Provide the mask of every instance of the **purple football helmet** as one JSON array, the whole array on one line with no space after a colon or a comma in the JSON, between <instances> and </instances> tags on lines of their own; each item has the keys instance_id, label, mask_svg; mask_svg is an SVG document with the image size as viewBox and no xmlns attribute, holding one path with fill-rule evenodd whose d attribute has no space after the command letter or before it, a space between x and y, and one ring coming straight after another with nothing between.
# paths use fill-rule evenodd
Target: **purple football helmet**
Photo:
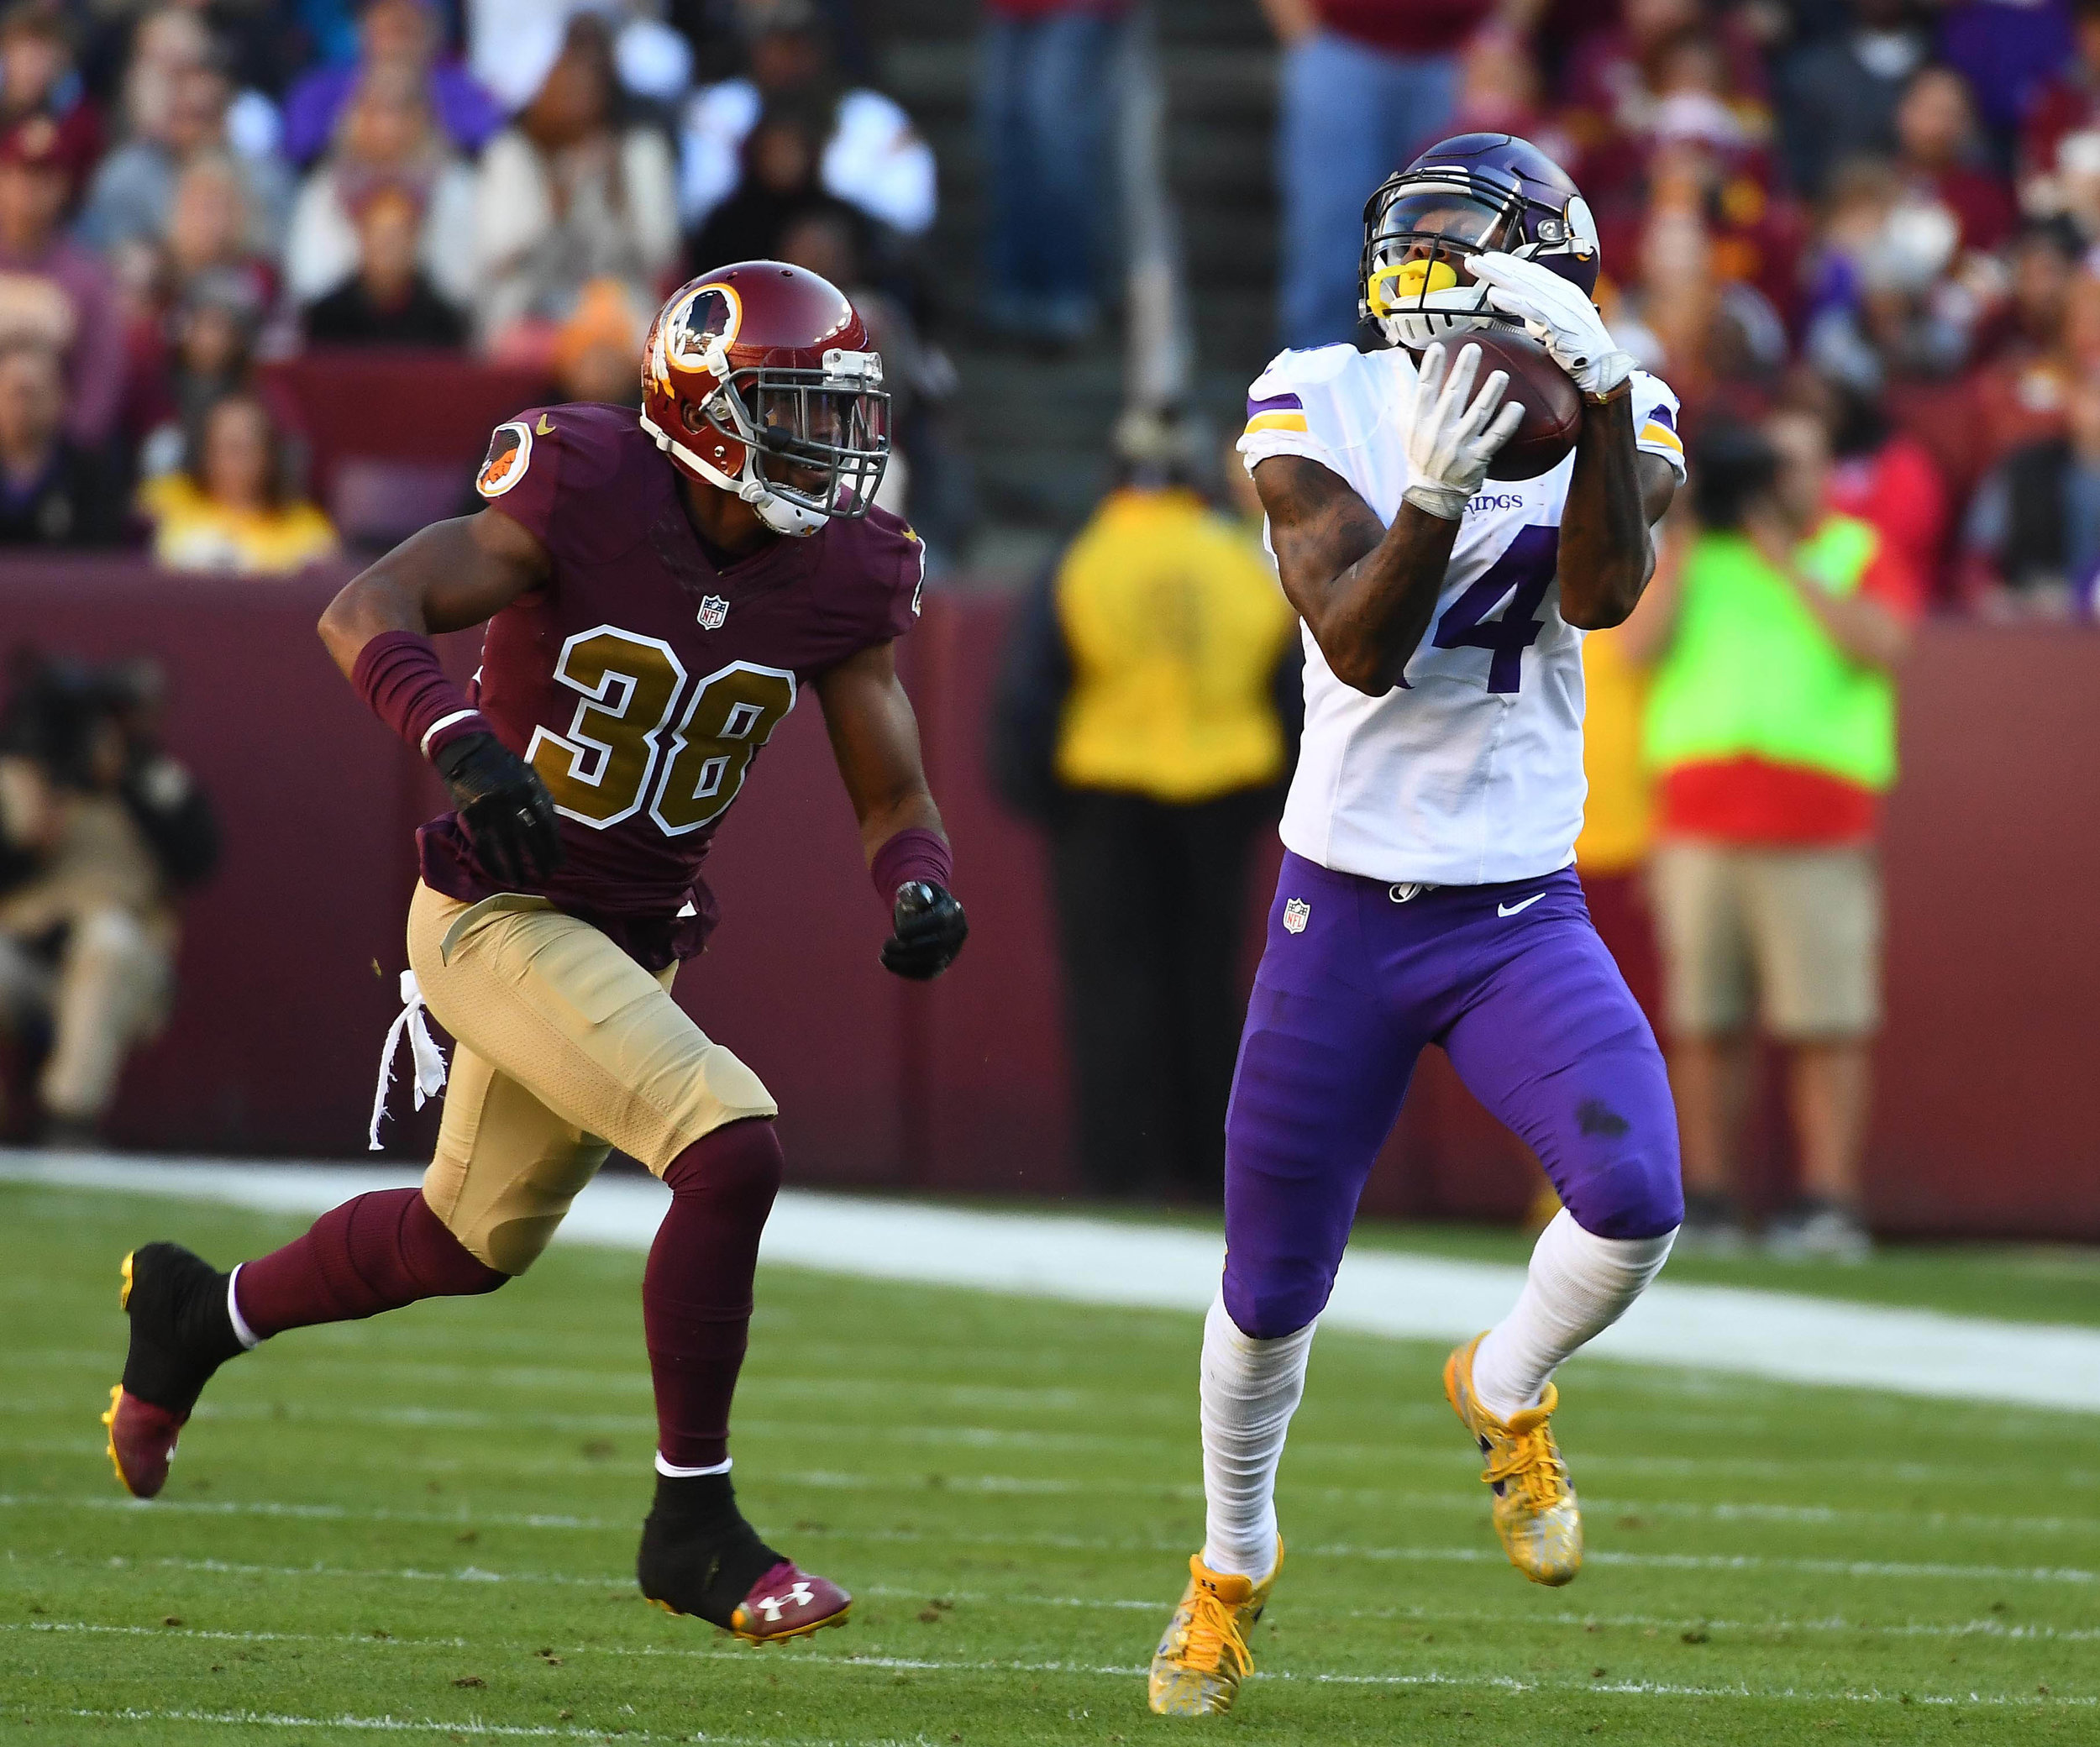
<instances>
[{"instance_id":1,"label":"purple football helmet","mask_svg":"<svg viewBox=\"0 0 2100 1747\"><path fill-rule=\"evenodd\" d=\"M1392 343L1419 350L1444 335L1504 320L1487 302L1487 286L1472 279L1467 257L1497 250L1536 260L1591 294L1601 265L1597 229L1588 207L1566 172L1530 142L1508 134L1478 133L1454 136L1433 145L1385 181L1366 202L1359 312Z\"/></svg>"}]
</instances>

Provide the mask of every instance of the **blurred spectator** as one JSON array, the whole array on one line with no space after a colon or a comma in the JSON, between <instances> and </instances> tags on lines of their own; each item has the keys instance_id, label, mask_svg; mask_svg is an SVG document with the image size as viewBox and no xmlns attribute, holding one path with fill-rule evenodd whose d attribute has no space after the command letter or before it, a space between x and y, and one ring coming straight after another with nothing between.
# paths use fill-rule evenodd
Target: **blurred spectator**
<instances>
[{"instance_id":1,"label":"blurred spectator","mask_svg":"<svg viewBox=\"0 0 2100 1747\"><path fill-rule=\"evenodd\" d=\"M1985 479L1971 505L1964 532L1965 547L1987 564L1996 588L1981 605L1994 616L2064 616L2074 608L2089 616L2094 612L2096 578L2100 578L2100 377L2089 370L2073 381L2066 398L2066 434L2016 449Z\"/></svg>"},{"instance_id":2,"label":"blurred spectator","mask_svg":"<svg viewBox=\"0 0 2100 1747\"><path fill-rule=\"evenodd\" d=\"M735 10L735 0L670 0L673 13L684 14L685 34L660 18L665 0L464 0L469 65L475 76L507 110L522 108L536 92L561 48L566 26L578 11L589 10L601 16L608 34L614 68L622 91L654 106L669 106L689 89L695 59L687 34L704 39L721 33L720 15Z\"/></svg>"},{"instance_id":3,"label":"blurred spectator","mask_svg":"<svg viewBox=\"0 0 2100 1747\"><path fill-rule=\"evenodd\" d=\"M1877 393L1898 380L1949 376L1966 359L1979 302L1949 275L1956 260L1960 224L1939 202L1912 199L1889 165L1863 159L1847 165L1833 181L1812 268L1811 315L1805 338L1805 353L1827 374Z\"/></svg>"},{"instance_id":4,"label":"blurred spectator","mask_svg":"<svg viewBox=\"0 0 2100 1747\"><path fill-rule=\"evenodd\" d=\"M1952 213L1959 225L1959 247L1971 250L1995 250L2011 235L2018 216L2009 187L1989 160L1979 134L1969 88L1959 73L1946 66L1929 66L1915 73L1905 87L1894 118L1898 146L1898 167L1910 186L1913 197L1935 201Z\"/></svg>"},{"instance_id":5,"label":"blurred spectator","mask_svg":"<svg viewBox=\"0 0 2100 1747\"><path fill-rule=\"evenodd\" d=\"M281 251L292 194L286 164L273 151L255 155L240 150L228 132L228 111L233 89L216 48L166 70L165 96L158 91L159 73L148 85L155 97L134 111L130 136L103 160L92 183L79 227L82 239L107 255L125 249L149 249L159 244L169 228L182 174L194 163L209 158L218 161L234 179L244 208L248 252L274 260Z\"/></svg>"},{"instance_id":6,"label":"blurred spectator","mask_svg":"<svg viewBox=\"0 0 2100 1747\"><path fill-rule=\"evenodd\" d=\"M0 727L0 1031L18 1041L40 1034L50 1041L38 1083L49 1145L92 1146L129 1050L159 1030L173 990L177 894L209 877L217 860L219 835L210 803L185 769L160 749L153 725L160 690L158 672L144 664L99 669L20 658Z\"/></svg>"},{"instance_id":7,"label":"blurred spectator","mask_svg":"<svg viewBox=\"0 0 2100 1747\"><path fill-rule=\"evenodd\" d=\"M762 117L788 108L808 120L815 150L815 174L823 190L906 236L917 236L931 227L937 209L936 167L931 150L899 104L875 90L848 87L837 66L820 13L811 0L747 0L741 11L748 41L748 74L701 89L690 101L680 130L680 211L687 230L697 230L750 175L751 161L743 147Z\"/></svg>"},{"instance_id":8,"label":"blurred spectator","mask_svg":"<svg viewBox=\"0 0 2100 1747\"><path fill-rule=\"evenodd\" d=\"M869 278L862 240L866 222L843 203L827 201L802 211L781 231L774 253L779 258L817 273L845 291L868 327L872 347L882 356L895 443L875 501L882 507L910 517L936 563L955 551L965 537L974 512L968 470L950 432L945 412L958 386L955 366L944 351L927 338L907 303Z\"/></svg>"},{"instance_id":9,"label":"blurred spectator","mask_svg":"<svg viewBox=\"0 0 2100 1747\"><path fill-rule=\"evenodd\" d=\"M1236 1051L1249 860L1257 831L1273 814L1291 753L1277 691L1296 682L1294 619L1261 551L1189 488L1191 433L1179 420L1131 412L1116 432L1121 477L1016 622L1000 684L994 753L1001 793L1048 826L1066 984L1068 1036L1076 1076L1079 1167L1095 1194L1124 1195L1166 1189L1215 1199L1221 1178L1224 1116Z\"/></svg>"},{"instance_id":10,"label":"blurred spectator","mask_svg":"<svg viewBox=\"0 0 2100 1747\"><path fill-rule=\"evenodd\" d=\"M1116 206L1107 154L1116 63L1126 25L1127 0L986 0L979 92L981 146L987 178L986 270L982 317L990 328L1011 336L1053 344L1072 343L1092 333L1098 318L1109 221Z\"/></svg>"},{"instance_id":11,"label":"blurred spectator","mask_svg":"<svg viewBox=\"0 0 2100 1747\"><path fill-rule=\"evenodd\" d=\"M419 259L428 228L415 194L397 186L381 185L365 190L353 211L358 248L356 270L340 286L308 307L303 321L306 339L315 345L384 345L454 349L465 344L467 325L461 310L434 288Z\"/></svg>"},{"instance_id":12,"label":"blurred spectator","mask_svg":"<svg viewBox=\"0 0 2100 1747\"><path fill-rule=\"evenodd\" d=\"M501 111L486 90L462 66L440 59L444 22L433 0L365 0L357 22L357 58L354 65L318 67L294 85L285 98L283 150L295 165L309 165L339 139L342 118L354 95L375 85L414 93L455 151L475 155L501 126Z\"/></svg>"},{"instance_id":13,"label":"blurred spectator","mask_svg":"<svg viewBox=\"0 0 2100 1747\"><path fill-rule=\"evenodd\" d=\"M167 350L151 375L135 385L134 402L139 425L144 433L139 452L139 472L149 478L185 465L188 439L210 404L226 394L251 386L255 354L263 313L255 283L239 270L212 270L196 274L186 282L166 323Z\"/></svg>"},{"instance_id":14,"label":"blurred spectator","mask_svg":"<svg viewBox=\"0 0 2100 1747\"><path fill-rule=\"evenodd\" d=\"M1834 167L1861 156L1889 155L1896 146L1895 115L1904 84L1926 59L1929 46L1910 0L1849 0L1850 27L1835 37L1808 43L1782 64L1778 82L1782 146L1792 186L1811 197L1823 195Z\"/></svg>"},{"instance_id":15,"label":"blurred spectator","mask_svg":"<svg viewBox=\"0 0 2100 1747\"><path fill-rule=\"evenodd\" d=\"M1740 1234L1731 1193L1753 1062L1752 1022L1784 1046L1803 1194L1769 1234L1777 1253L1857 1259L1869 1246L1859 1214L1859 1163L1869 1102L1869 1047L1879 1024L1880 885L1873 850L1880 795L1895 778L1895 669L1918 607L1916 582L1867 523L1827 511L1828 459L1821 426L1808 415L1788 412L1759 430L1717 424L1698 447L1693 504L1703 527L1677 575L1658 573L1663 595L1653 606L1669 640L1654 676L1645 730L1646 758L1659 778L1659 829L1654 882L1688 1196L1687 1239L1726 1243Z\"/></svg>"},{"instance_id":16,"label":"blurred spectator","mask_svg":"<svg viewBox=\"0 0 2100 1747\"><path fill-rule=\"evenodd\" d=\"M2074 291L2087 276L2078 270L2083 246L2067 220L2058 218L2029 222L2009 249L2008 294L1977 341L1983 360L1971 375L1976 444L1981 467L1987 467L2016 447L2061 433L2066 386L2076 369L2071 354L2070 318ZM2099 283L2083 293L2090 302Z\"/></svg>"},{"instance_id":17,"label":"blurred spectator","mask_svg":"<svg viewBox=\"0 0 2100 1747\"><path fill-rule=\"evenodd\" d=\"M66 437L63 428L64 386L58 355L40 339L0 340L0 546L89 547L117 543L124 532L121 501L101 457L82 449Z\"/></svg>"},{"instance_id":18,"label":"blurred spectator","mask_svg":"<svg viewBox=\"0 0 2100 1747\"><path fill-rule=\"evenodd\" d=\"M140 491L141 507L154 522L154 554L161 564L176 569L230 571L244 574L287 574L333 555L338 545L331 525L318 508L293 496L287 480L285 452L275 422L261 398L239 391L219 397L203 412L189 446L190 459L185 469L149 480Z\"/></svg>"},{"instance_id":19,"label":"blurred spectator","mask_svg":"<svg viewBox=\"0 0 2100 1747\"><path fill-rule=\"evenodd\" d=\"M1788 404L1815 417L1823 427L1832 458L1829 486L1829 507L1870 523L1914 577L1924 585L1940 574L1950 517L1947 488L1931 452L1915 436L1893 425L1881 396L1801 366L1788 378Z\"/></svg>"},{"instance_id":20,"label":"blurred spectator","mask_svg":"<svg viewBox=\"0 0 2100 1747\"><path fill-rule=\"evenodd\" d=\"M657 129L624 121L604 26L596 18L581 15L570 22L561 52L529 105L490 144L481 160L476 197L479 329L484 343L506 356L545 358L556 326L571 312L585 283L611 276L627 284L638 302L653 304L677 248L675 168L667 143Z\"/></svg>"},{"instance_id":21,"label":"blurred spectator","mask_svg":"<svg viewBox=\"0 0 2100 1747\"><path fill-rule=\"evenodd\" d=\"M1993 137L1996 158L2001 165L2010 163L2012 145L2023 119L2051 77L2073 57L2073 41L2066 0L1954 0L1942 13L1939 30L1940 55L1964 77L1973 94L1982 122Z\"/></svg>"},{"instance_id":22,"label":"blurred spectator","mask_svg":"<svg viewBox=\"0 0 2100 1747\"><path fill-rule=\"evenodd\" d=\"M640 405L640 357L649 318L632 303L627 288L616 280L595 281L584 288L575 311L556 337L552 361L559 399L570 401L589 401L633 407Z\"/></svg>"},{"instance_id":23,"label":"blurred spectator","mask_svg":"<svg viewBox=\"0 0 2100 1747\"><path fill-rule=\"evenodd\" d=\"M818 141L808 115L797 106L782 103L769 108L742 141L742 178L728 197L713 207L686 249L686 270L690 277L736 261L773 258L782 233L805 212L823 208L853 212L821 188L818 179Z\"/></svg>"},{"instance_id":24,"label":"blurred spectator","mask_svg":"<svg viewBox=\"0 0 2100 1747\"><path fill-rule=\"evenodd\" d=\"M67 387L66 428L76 443L97 449L108 438L119 411L127 364L116 288L106 268L92 254L60 235L57 226L66 201L66 171L58 151L56 129L47 118L34 115L0 134L0 339L30 337L41 340L65 359Z\"/></svg>"},{"instance_id":25,"label":"blurred spectator","mask_svg":"<svg viewBox=\"0 0 2100 1747\"><path fill-rule=\"evenodd\" d=\"M2050 213L2066 211L2066 202L2057 182L2060 150L2070 135L2100 132L2100 0L2072 0L2072 52L2035 91L2023 122L2019 151L2022 202L2031 212Z\"/></svg>"},{"instance_id":26,"label":"blurred spectator","mask_svg":"<svg viewBox=\"0 0 2100 1747\"><path fill-rule=\"evenodd\" d=\"M1517 24L1537 8L1509 0L1439 0L1434 4L1394 4L1389 0L1262 0L1283 49L1277 149L1282 204L1280 320L1283 345L1305 349L1355 339L1357 329L1357 270L1365 197L1385 176L1449 131L1460 91L1460 51L1466 40L1499 10Z\"/></svg>"},{"instance_id":27,"label":"blurred spectator","mask_svg":"<svg viewBox=\"0 0 2100 1747\"><path fill-rule=\"evenodd\" d=\"M1719 250L1705 220L1705 187L1698 155L1683 147L1669 147L1655 155L1648 221L1640 239L1634 277L1613 311L1613 328L1627 349L1664 373L1687 407L1761 411L1785 362L1788 338L1778 313L1757 287L1722 273Z\"/></svg>"},{"instance_id":28,"label":"blurred spectator","mask_svg":"<svg viewBox=\"0 0 2100 1747\"><path fill-rule=\"evenodd\" d=\"M475 176L440 131L423 90L398 67L383 66L369 74L340 108L333 149L306 176L292 212L285 260L286 286L295 302L306 305L343 286L354 275L361 251L354 208L383 188L407 195L417 210L420 226L415 252L423 273L436 292L462 309L470 303L474 291Z\"/></svg>"},{"instance_id":29,"label":"blurred spectator","mask_svg":"<svg viewBox=\"0 0 2100 1747\"><path fill-rule=\"evenodd\" d=\"M55 0L16 0L0 13L0 133L36 117L48 120L55 130L53 155L65 169L68 205L76 199L103 149L103 130L99 113L86 97L73 60L71 36L63 7Z\"/></svg>"}]
</instances>

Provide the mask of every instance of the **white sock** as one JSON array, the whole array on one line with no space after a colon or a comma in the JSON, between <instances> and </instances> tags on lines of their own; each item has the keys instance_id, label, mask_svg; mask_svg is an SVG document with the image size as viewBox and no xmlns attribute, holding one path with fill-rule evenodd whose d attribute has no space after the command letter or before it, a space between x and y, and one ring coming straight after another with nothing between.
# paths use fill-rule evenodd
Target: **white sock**
<instances>
[{"instance_id":1,"label":"white sock","mask_svg":"<svg viewBox=\"0 0 2100 1747\"><path fill-rule=\"evenodd\" d=\"M236 1337L244 1350L251 1351L260 1345L261 1337L255 1335L243 1316L238 1303L237 1290L238 1276L243 1264L239 1264L229 1274L227 1292L227 1304L230 1323Z\"/></svg>"},{"instance_id":2,"label":"white sock","mask_svg":"<svg viewBox=\"0 0 2100 1747\"><path fill-rule=\"evenodd\" d=\"M654 1456L654 1468L660 1476L676 1479L706 1477L729 1472L732 1466L732 1459L726 1459L719 1464L702 1466L680 1466L670 1464L659 1451Z\"/></svg>"},{"instance_id":3,"label":"white sock","mask_svg":"<svg viewBox=\"0 0 2100 1747\"><path fill-rule=\"evenodd\" d=\"M1475 1353L1473 1376L1475 1395L1489 1411L1504 1419L1535 1405L1557 1367L1621 1316L1653 1278L1669 1253L1676 1231L1652 1238L1613 1241L1585 1231L1564 1209L1545 1227L1532 1253L1525 1286L1511 1313L1485 1335Z\"/></svg>"},{"instance_id":4,"label":"white sock","mask_svg":"<svg viewBox=\"0 0 2100 1747\"><path fill-rule=\"evenodd\" d=\"M1247 1335L1233 1324L1220 1298L1215 1300L1206 1317L1201 1359L1200 1410L1207 1514L1203 1563L1213 1571L1264 1578L1274 1566L1278 1529L1273 1499L1274 1481L1290 1419L1300 1399L1315 1325L1279 1339L1263 1340Z\"/></svg>"}]
</instances>

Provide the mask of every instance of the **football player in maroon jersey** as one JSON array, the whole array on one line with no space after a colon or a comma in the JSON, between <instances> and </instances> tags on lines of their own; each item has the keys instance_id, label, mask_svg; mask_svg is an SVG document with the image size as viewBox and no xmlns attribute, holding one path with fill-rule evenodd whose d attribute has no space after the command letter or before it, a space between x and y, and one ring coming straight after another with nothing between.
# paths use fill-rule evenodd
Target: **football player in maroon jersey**
<instances>
[{"instance_id":1,"label":"football player in maroon jersey","mask_svg":"<svg viewBox=\"0 0 2100 1747\"><path fill-rule=\"evenodd\" d=\"M175 1244L144 1245L123 1262L130 1351L107 1419L118 1477L142 1498L160 1490L179 1431L217 1366L284 1330L365 1317L428 1297L488 1293L528 1268L615 1144L662 1176L674 1194L643 1274L644 1317L659 1421L656 1496L642 1535L638 1580L648 1599L761 1642L843 1623L850 1597L765 1545L735 1507L727 1445L730 1399L745 1349L758 1242L782 1173L773 1100L753 1073L678 1008L668 991L679 963L697 952L715 919L701 863L760 748L806 686L816 691L891 931L881 957L897 975L928 979L953 961L968 931L891 645L917 615L925 553L903 522L870 505L888 454L887 401L860 317L834 286L802 269L764 261L724 267L683 287L659 313L643 359L643 411L581 404L535 409L496 429L478 480L486 508L420 532L349 583L323 614L321 637L354 686L444 778L455 811L422 828L407 944L417 994L458 1040L440 1136L422 1188L359 1196L283 1249L223 1273ZM486 625L480 673L464 694L444 674L428 634Z\"/></svg>"}]
</instances>

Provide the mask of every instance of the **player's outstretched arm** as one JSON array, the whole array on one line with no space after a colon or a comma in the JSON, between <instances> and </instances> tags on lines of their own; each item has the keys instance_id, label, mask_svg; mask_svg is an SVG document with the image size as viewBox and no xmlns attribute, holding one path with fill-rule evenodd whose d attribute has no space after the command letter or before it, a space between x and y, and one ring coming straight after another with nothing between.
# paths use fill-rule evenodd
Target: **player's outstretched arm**
<instances>
[{"instance_id":1,"label":"player's outstretched arm","mask_svg":"<svg viewBox=\"0 0 2100 1747\"><path fill-rule=\"evenodd\" d=\"M480 624L547 579L549 556L538 538L512 518L493 509L425 527L351 580L328 605L319 622L319 634L344 674L385 722L435 767L446 783L464 827L488 872L512 888L531 890L559 864L562 854L554 805L543 784L447 677L428 634Z\"/></svg>"},{"instance_id":2,"label":"player's outstretched arm","mask_svg":"<svg viewBox=\"0 0 2100 1747\"><path fill-rule=\"evenodd\" d=\"M1619 626L1632 613L1652 570L1654 556L1648 528L1667 505L1654 475L1668 475L1668 464L1636 450L1630 383L1621 385L1603 400L1587 397L1560 534L1558 564L1562 616L1571 625L1587 631ZM1650 506L1659 496L1662 507L1651 516Z\"/></svg>"},{"instance_id":3,"label":"player's outstretched arm","mask_svg":"<svg viewBox=\"0 0 2100 1747\"><path fill-rule=\"evenodd\" d=\"M969 931L962 908L948 890L953 863L939 813L927 782L915 713L895 671L893 645L886 643L867 648L818 676L815 683L837 765L858 821L864 855L879 894L892 910L893 933L882 949L883 963L894 973L914 980L927 980L943 971L960 951Z\"/></svg>"},{"instance_id":4,"label":"player's outstretched arm","mask_svg":"<svg viewBox=\"0 0 2100 1747\"><path fill-rule=\"evenodd\" d=\"M1405 503L1389 530L1351 486L1321 464L1299 456L1276 455L1260 461L1252 475L1268 523L1284 593L1311 631L1331 669L1341 681L1373 696L1392 690L1428 628L1459 525Z\"/></svg>"},{"instance_id":5,"label":"player's outstretched arm","mask_svg":"<svg viewBox=\"0 0 2100 1747\"><path fill-rule=\"evenodd\" d=\"M351 677L365 645L376 637L396 630L421 635L465 628L485 621L515 599L546 581L549 559L538 538L500 511L489 508L472 516L433 523L409 538L353 579L333 600L319 621L319 633L344 677Z\"/></svg>"},{"instance_id":6,"label":"player's outstretched arm","mask_svg":"<svg viewBox=\"0 0 2100 1747\"><path fill-rule=\"evenodd\" d=\"M1515 432L1523 408L1502 401L1508 377L1496 370L1474 391L1481 349L1471 344L1460 347L1455 362L1440 343L1424 352L1405 430L1410 482L1394 521L1386 528L1361 497L1330 470L1306 458L1280 455L1263 459L1253 470L1286 595L1308 625L1336 678L1368 695L1381 695L1395 686L1430 624L1467 501L1482 482L1492 458Z\"/></svg>"}]
</instances>

